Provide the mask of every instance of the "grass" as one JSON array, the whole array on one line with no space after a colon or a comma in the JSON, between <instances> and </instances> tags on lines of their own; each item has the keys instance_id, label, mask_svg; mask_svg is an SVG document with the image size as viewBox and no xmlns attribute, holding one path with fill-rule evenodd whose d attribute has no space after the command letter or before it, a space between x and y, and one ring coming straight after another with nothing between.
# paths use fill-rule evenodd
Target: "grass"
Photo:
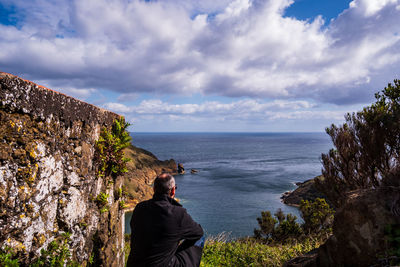
<instances>
[{"instance_id":1,"label":"grass","mask_svg":"<svg viewBox=\"0 0 400 267\"><path fill-rule=\"evenodd\" d=\"M279 266L291 259L304 254L320 246L321 242L317 239L310 238L300 242L295 242L287 244L276 244L274 245L261 243L251 238L231 241L216 240L212 238L208 238L205 244L200 267L223 266Z\"/></svg>"},{"instance_id":2,"label":"grass","mask_svg":"<svg viewBox=\"0 0 400 267\"><path fill-rule=\"evenodd\" d=\"M261 243L252 238L246 238L232 241L228 241L228 235L223 233L214 237L208 237L205 243L200 267L234 266L236 267L259 266L279 266L291 259L304 254L320 246L324 242L318 238L308 238L300 242L293 241L292 243L286 244L273 244L275 245ZM130 250L129 242L126 242L125 250L126 258L129 254Z\"/></svg>"}]
</instances>

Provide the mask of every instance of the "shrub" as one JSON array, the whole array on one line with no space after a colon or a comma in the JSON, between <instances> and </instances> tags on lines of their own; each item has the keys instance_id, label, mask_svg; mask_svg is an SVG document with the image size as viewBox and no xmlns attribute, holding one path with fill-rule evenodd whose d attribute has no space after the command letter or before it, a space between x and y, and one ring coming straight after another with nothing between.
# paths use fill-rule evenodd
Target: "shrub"
<instances>
[{"instance_id":1,"label":"shrub","mask_svg":"<svg viewBox=\"0 0 400 267\"><path fill-rule=\"evenodd\" d=\"M346 123L338 127L333 125L325 130L330 136L335 148L330 150L328 154L322 154L323 170L324 181L316 181L317 186L337 208L343 204L346 192L357 189L368 188L375 188L379 186L383 183L387 185L400 185L400 95L400 80L394 80L394 85L390 84L380 92L375 95L376 102L357 113L349 114L345 115Z\"/></svg>"},{"instance_id":2,"label":"shrub","mask_svg":"<svg viewBox=\"0 0 400 267\"><path fill-rule=\"evenodd\" d=\"M304 221L303 228L305 232L312 233L318 232L329 227L333 219L334 211L329 206L324 199L320 198L316 198L314 202L309 202L307 199L306 201L302 200L300 206L301 215Z\"/></svg>"},{"instance_id":3,"label":"shrub","mask_svg":"<svg viewBox=\"0 0 400 267\"><path fill-rule=\"evenodd\" d=\"M0 249L0 266L7 267L17 267L19 266L19 262L17 257L16 256L16 255L12 249L8 247L7 247L3 249Z\"/></svg>"},{"instance_id":4,"label":"shrub","mask_svg":"<svg viewBox=\"0 0 400 267\"><path fill-rule=\"evenodd\" d=\"M285 219L282 220L274 230L273 238L278 241L283 241L288 239L289 238L294 238L299 237L302 233L302 229L299 223L296 222L297 218L297 217L291 214L287 214Z\"/></svg>"},{"instance_id":5,"label":"shrub","mask_svg":"<svg viewBox=\"0 0 400 267\"><path fill-rule=\"evenodd\" d=\"M286 217L280 208L274 215L276 219L272 217L271 213L268 211L261 211L261 217L258 217L257 219L260 229L254 229L254 236L256 239L263 240L267 242L274 241L280 242L287 241L288 238L295 238L301 235L302 231L301 226L296 221L297 217L291 214L287 214Z\"/></svg>"},{"instance_id":6,"label":"shrub","mask_svg":"<svg viewBox=\"0 0 400 267\"><path fill-rule=\"evenodd\" d=\"M255 238L260 239L264 238L268 240L272 238L275 227L276 222L278 221L276 219L272 217L270 211L262 211L261 213L261 217L258 217L257 219L260 229L254 229L254 234Z\"/></svg>"},{"instance_id":7,"label":"shrub","mask_svg":"<svg viewBox=\"0 0 400 267\"><path fill-rule=\"evenodd\" d=\"M131 137L127 131L127 127L131 125L126 122L122 116L119 120L115 120L113 125L111 131L105 128L101 131L99 139L96 143L96 155L99 161L100 161L99 176L115 175L119 175L127 171L126 164L130 159L124 157L123 149L130 145Z\"/></svg>"}]
</instances>

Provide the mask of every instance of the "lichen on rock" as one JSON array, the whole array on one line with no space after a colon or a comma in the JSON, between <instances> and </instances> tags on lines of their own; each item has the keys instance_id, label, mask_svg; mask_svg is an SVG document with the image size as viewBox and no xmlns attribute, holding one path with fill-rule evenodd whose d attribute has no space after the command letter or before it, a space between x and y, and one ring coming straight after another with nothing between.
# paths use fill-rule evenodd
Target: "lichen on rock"
<instances>
[{"instance_id":1,"label":"lichen on rock","mask_svg":"<svg viewBox=\"0 0 400 267\"><path fill-rule=\"evenodd\" d=\"M0 233L0 248L12 247L18 250L18 256L21 263L28 264L40 255L40 250L46 247L64 233L70 234L69 245L73 259L82 265L87 265L91 256L95 254L99 257L93 261L99 266L121 266L124 261L123 253L112 253L113 248L119 249L123 241L123 212L119 208L119 203L111 197L107 214L101 214L97 206L93 201L93 196L102 191L113 192L122 186L122 177L116 177L111 185L105 179L97 176L98 165L95 159L95 145L102 127L111 127L118 115L5 73L0 73ZM108 237L101 242L93 241L97 233L103 233Z\"/></svg>"}]
</instances>

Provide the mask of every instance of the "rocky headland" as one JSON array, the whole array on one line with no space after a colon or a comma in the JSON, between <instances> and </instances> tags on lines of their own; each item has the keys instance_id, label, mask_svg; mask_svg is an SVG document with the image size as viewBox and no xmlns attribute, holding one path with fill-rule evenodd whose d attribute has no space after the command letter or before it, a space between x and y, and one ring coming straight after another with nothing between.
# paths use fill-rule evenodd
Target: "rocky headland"
<instances>
[{"instance_id":1,"label":"rocky headland","mask_svg":"<svg viewBox=\"0 0 400 267\"><path fill-rule=\"evenodd\" d=\"M283 203L288 205L298 207L300 204L301 200L304 200L313 201L317 198L325 198L325 195L316 188L315 182L317 179L322 180L323 180L323 176L321 175L311 179L307 180L303 182L297 182L296 185L298 186L295 190L291 191L285 192L281 197Z\"/></svg>"},{"instance_id":2,"label":"rocky headland","mask_svg":"<svg viewBox=\"0 0 400 267\"><path fill-rule=\"evenodd\" d=\"M164 171L173 174L177 174L177 164L173 159L162 161L158 160L157 157L150 152L132 145L131 145L124 150L125 157L131 159L127 164L128 173L127 171L123 176L124 180L122 190L126 197L126 206L125 210L128 211L133 209L138 202L152 198L153 190L152 184L157 175Z\"/></svg>"}]
</instances>

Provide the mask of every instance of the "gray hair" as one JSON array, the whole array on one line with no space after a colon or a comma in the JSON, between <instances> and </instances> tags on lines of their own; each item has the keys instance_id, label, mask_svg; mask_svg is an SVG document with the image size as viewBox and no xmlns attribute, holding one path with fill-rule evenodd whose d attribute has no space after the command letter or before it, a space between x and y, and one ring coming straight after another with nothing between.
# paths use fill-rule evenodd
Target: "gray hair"
<instances>
[{"instance_id":1,"label":"gray hair","mask_svg":"<svg viewBox=\"0 0 400 267\"><path fill-rule=\"evenodd\" d=\"M173 176L171 174L167 173L163 173L159 175L158 175L155 180L154 183L154 193L157 194L169 194L171 191L175 186L175 180Z\"/></svg>"}]
</instances>

